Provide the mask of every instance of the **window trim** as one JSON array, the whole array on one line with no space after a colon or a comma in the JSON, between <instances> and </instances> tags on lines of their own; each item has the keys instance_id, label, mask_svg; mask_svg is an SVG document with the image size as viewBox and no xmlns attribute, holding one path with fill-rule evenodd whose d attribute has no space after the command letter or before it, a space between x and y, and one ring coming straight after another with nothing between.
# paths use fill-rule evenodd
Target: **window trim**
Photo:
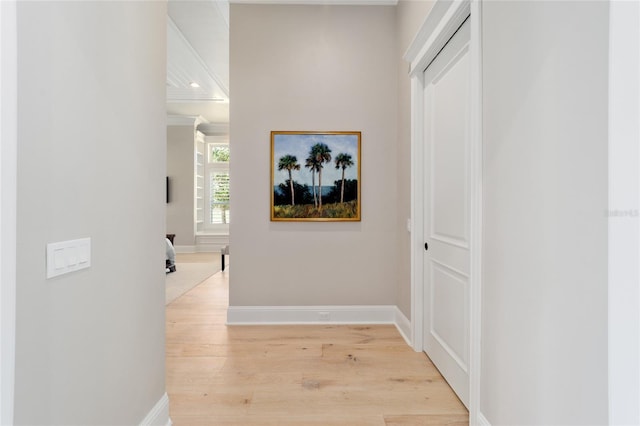
<instances>
[{"instance_id":1,"label":"window trim","mask_svg":"<svg viewBox=\"0 0 640 426\"><path fill-rule=\"evenodd\" d=\"M211 151L214 146L224 146L229 147L229 139L225 136L208 136L205 141L206 159L204 163L204 219L203 228L205 232L228 234L229 230L229 221L225 224L215 224L211 223L211 216L212 212L211 205L212 201L211 192L211 177L212 173L225 173L229 174L229 162L215 162L211 161Z\"/></svg>"}]
</instances>

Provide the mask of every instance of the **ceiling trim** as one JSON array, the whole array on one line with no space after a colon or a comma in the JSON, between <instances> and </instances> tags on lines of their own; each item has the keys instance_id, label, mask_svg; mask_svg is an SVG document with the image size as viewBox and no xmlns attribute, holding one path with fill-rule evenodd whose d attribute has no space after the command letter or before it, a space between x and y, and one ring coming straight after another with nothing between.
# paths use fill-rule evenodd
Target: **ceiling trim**
<instances>
[{"instance_id":1,"label":"ceiling trim","mask_svg":"<svg viewBox=\"0 0 640 426\"><path fill-rule=\"evenodd\" d=\"M209 122L201 116L195 116L173 115L167 115L167 126L192 126L196 127L201 124Z\"/></svg>"},{"instance_id":2,"label":"ceiling trim","mask_svg":"<svg viewBox=\"0 0 640 426\"><path fill-rule=\"evenodd\" d=\"M221 5L223 2L212 0L213 3L218 12L223 18L226 24L227 29L229 29L229 5L227 1L226 8L226 14Z\"/></svg>"},{"instance_id":3,"label":"ceiling trim","mask_svg":"<svg viewBox=\"0 0 640 426\"><path fill-rule=\"evenodd\" d=\"M197 126L197 129L206 135L211 136L219 136L217 135L224 136L229 135L229 123L202 123Z\"/></svg>"},{"instance_id":4,"label":"ceiling trim","mask_svg":"<svg viewBox=\"0 0 640 426\"><path fill-rule=\"evenodd\" d=\"M225 97L228 99L229 95L229 90L215 73L214 71L210 69L179 28L171 18L170 16L167 16L168 33L170 31L177 36L182 45L181 47L190 53L197 63L218 87ZM207 100L214 100L212 99L204 99Z\"/></svg>"},{"instance_id":5,"label":"ceiling trim","mask_svg":"<svg viewBox=\"0 0 640 426\"><path fill-rule=\"evenodd\" d=\"M430 63L444 46L455 31L467 18L470 14L470 0L455 0L453 1L438 1L433 7L403 57L408 62L410 62L410 76L415 73L424 71Z\"/></svg>"},{"instance_id":6,"label":"ceiling trim","mask_svg":"<svg viewBox=\"0 0 640 426\"><path fill-rule=\"evenodd\" d=\"M345 6L349 5L362 6L396 6L399 0L229 0L229 4L243 4L266 5L341 5Z\"/></svg>"},{"instance_id":7,"label":"ceiling trim","mask_svg":"<svg viewBox=\"0 0 640 426\"><path fill-rule=\"evenodd\" d=\"M197 99L191 98L179 99L177 98L167 99L167 103L203 103L208 104L213 102L219 104L228 104L230 99L224 98L218 98L214 97L212 98L201 98ZM0 0L0 2L2 1L4 0Z\"/></svg>"}]
</instances>

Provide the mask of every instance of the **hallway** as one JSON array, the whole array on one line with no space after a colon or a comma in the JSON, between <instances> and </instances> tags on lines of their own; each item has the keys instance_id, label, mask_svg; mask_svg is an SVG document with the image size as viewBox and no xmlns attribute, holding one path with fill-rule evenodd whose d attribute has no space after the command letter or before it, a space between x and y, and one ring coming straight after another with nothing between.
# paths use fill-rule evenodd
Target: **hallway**
<instances>
[{"instance_id":1,"label":"hallway","mask_svg":"<svg viewBox=\"0 0 640 426\"><path fill-rule=\"evenodd\" d=\"M175 426L224 425L467 425L467 411L424 354L414 352L404 341L393 325L230 326L225 325L228 291L228 271L216 274L168 306L166 313L167 390L170 400L170 415Z\"/></svg>"}]
</instances>

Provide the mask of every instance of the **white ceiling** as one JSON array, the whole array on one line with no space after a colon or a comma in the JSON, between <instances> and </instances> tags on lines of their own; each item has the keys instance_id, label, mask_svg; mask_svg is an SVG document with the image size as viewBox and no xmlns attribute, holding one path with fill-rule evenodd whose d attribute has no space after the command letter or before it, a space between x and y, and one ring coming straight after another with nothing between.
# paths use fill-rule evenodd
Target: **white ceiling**
<instances>
[{"instance_id":1,"label":"white ceiling","mask_svg":"<svg viewBox=\"0 0 640 426\"><path fill-rule=\"evenodd\" d=\"M201 116L211 123L228 124L229 120L229 0L168 0L167 41L167 115L191 117ZM398 0L231 0L231 3L280 4L388 5L396 5ZM194 88L189 85L193 82L198 83L200 87Z\"/></svg>"},{"instance_id":2,"label":"white ceiling","mask_svg":"<svg viewBox=\"0 0 640 426\"><path fill-rule=\"evenodd\" d=\"M168 0L167 38L167 111L168 115L191 116L201 116L213 123L229 123L229 2L225 0ZM197 83L200 87L192 87L190 83Z\"/></svg>"}]
</instances>

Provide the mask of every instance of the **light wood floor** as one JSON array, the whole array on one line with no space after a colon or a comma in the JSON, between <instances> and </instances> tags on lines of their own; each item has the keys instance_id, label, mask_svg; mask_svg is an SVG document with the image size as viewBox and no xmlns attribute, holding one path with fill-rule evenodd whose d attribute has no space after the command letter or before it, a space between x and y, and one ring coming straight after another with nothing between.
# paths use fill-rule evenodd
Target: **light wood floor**
<instances>
[{"instance_id":1,"label":"light wood floor","mask_svg":"<svg viewBox=\"0 0 640 426\"><path fill-rule=\"evenodd\" d=\"M167 383L171 418L175 426L228 425L351 425L468 425L468 416L466 410L424 354L414 352L405 342L393 326L225 326L228 291L228 270L215 275L167 307Z\"/></svg>"}]
</instances>

